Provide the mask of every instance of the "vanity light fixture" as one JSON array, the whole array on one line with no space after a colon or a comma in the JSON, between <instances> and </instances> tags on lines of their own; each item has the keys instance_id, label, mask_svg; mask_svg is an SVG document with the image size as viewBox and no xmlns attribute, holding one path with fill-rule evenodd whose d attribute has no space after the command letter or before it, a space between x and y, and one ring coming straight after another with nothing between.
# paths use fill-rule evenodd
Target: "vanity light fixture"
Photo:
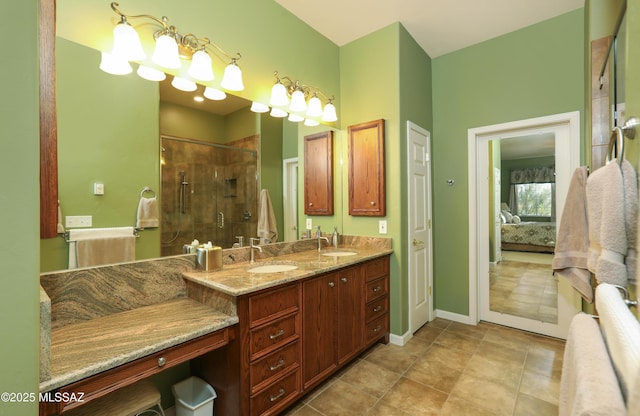
<instances>
[{"instance_id":1,"label":"vanity light fixture","mask_svg":"<svg viewBox=\"0 0 640 416\"><path fill-rule=\"evenodd\" d=\"M167 76L162 71L153 67L153 65L170 72L180 70L185 62L189 62L189 68L180 77L176 76L171 84L180 89L191 91L196 81L205 83L214 80L210 51L223 59L227 58L229 63L225 69L220 85L224 88L231 91L240 91L244 89L241 69L236 62L242 57L239 52L234 56L229 55L221 48L206 37L202 38L190 33L180 34L175 26L169 25L167 17L158 18L148 14L136 15L127 15L118 10L118 2L111 2L111 9L121 17L113 32L113 50L109 53L103 52L100 67L103 71L113 74L120 75L132 72L130 61L141 63L137 73L142 77L149 80L158 81ZM162 26L152 34L155 41L155 47L150 60L152 65L147 65L146 61L147 57L140 41L139 35L128 21L136 19L149 19ZM185 78L187 74L190 79Z\"/></svg>"},{"instance_id":2,"label":"vanity light fixture","mask_svg":"<svg viewBox=\"0 0 640 416\"><path fill-rule=\"evenodd\" d=\"M311 126L319 124L317 118L324 122L333 122L337 121L337 116L335 107L332 102L335 96L330 97L316 87L306 85L297 80L295 81L288 77L279 77L276 70L274 74L276 79L271 91L269 103L271 110L270 114L275 117L285 117L289 115L288 119L293 122L298 122L305 121L305 125ZM258 113L269 112L269 107L265 104L257 102L253 102L250 110ZM326 99L326 103L323 108L319 95Z\"/></svg>"}]
</instances>

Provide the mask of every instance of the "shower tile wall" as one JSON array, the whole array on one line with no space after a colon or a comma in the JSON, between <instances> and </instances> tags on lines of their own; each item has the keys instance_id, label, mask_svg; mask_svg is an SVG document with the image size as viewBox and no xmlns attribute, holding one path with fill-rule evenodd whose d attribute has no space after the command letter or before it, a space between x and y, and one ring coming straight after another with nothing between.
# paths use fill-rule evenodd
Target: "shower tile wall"
<instances>
[{"instance_id":1,"label":"shower tile wall","mask_svg":"<svg viewBox=\"0 0 640 416\"><path fill-rule=\"evenodd\" d=\"M258 200L257 177L257 152L225 146L216 146L189 141L162 138L162 181L161 204L162 239L162 255L182 254L182 246L197 238L201 243L209 241L225 248L231 247L236 240L235 236L244 236L246 242L250 236L256 236ZM184 172L184 180L186 184L182 186L180 172ZM181 185L184 191L181 203Z\"/></svg>"}]
</instances>

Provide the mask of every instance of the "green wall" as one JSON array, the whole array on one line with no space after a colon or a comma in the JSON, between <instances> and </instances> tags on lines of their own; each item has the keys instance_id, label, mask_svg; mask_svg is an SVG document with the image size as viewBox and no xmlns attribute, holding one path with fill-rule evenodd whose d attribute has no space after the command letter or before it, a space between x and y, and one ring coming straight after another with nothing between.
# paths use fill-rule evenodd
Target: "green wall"
<instances>
[{"instance_id":1,"label":"green wall","mask_svg":"<svg viewBox=\"0 0 640 416\"><path fill-rule=\"evenodd\" d=\"M13 57L4 61L0 73L0 90L4 99L0 103L0 213L4 219L3 237L0 241L0 263L2 267L0 278L0 333L2 337L0 348L0 392L24 392L37 394L39 373L38 367L39 355L39 260L39 189L38 64L37 19L39 2L34 0L5 3L4 10L10 18L0 27L0 33L4 39L11 39L19 32L21 48L16 49L14 42L4 42L0 48L1 55ZM37 403L2 403L0 405L0 416L31 416L37 414Z\"/></svg>"},{"instance_id":2,"label":"green wall","mask_svg":"<svg viewBox=\"0 0 640 416\"><path fill-rule=\"evenodd\" d=\"M468 214L467 129L500 123L578 110L582 112L584 107L583 37L584 12L580 9L506 35L433 59L434 138L433 142L434 186L434 222L435 304L438 309L462 315L469 315L469 266L468 245L469 225ZM447 186L447 179L455 180L455 186Z\"/></svg>"}]
</instances>

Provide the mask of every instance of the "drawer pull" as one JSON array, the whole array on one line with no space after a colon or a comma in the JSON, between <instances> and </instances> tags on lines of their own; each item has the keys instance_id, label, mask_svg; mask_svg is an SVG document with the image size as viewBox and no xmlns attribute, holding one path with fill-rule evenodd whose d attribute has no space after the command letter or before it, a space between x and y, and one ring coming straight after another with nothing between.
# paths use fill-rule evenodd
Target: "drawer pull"
<instances>
[{"instance_id":1,"label":"drawer pull","mask_svg":"<svg viewBox=\"0 0 640 416\"><path fill-rule=\"evenodd\" d=\"M159 367L163 367L166 363L166 358L164 357L159 357L157 362Z\"/></svg>"},{"instance_id":2,"label":"drawer pull","mask_svg":"<svg viewBox=\"0 0 640 416\"><path fill-rule=\"evenodd\" d=\"M381 305L376 306L374 309L373 307L373 312L378 312L382 310L383 308L383 306Z\"/></svg>"},{"instance_id":3,"label":"drawer pull","mask_svg":"<svg viewBox=\"0 0 640 416\"><path fill-rule=\"evenodd\" d=\"M334 282L330 282L328 283L329 287L333 287L332 288L336 285L335 284Z\"/></svg>"},{"instance_id":4,"label":"drawer pull","mask_svg":"<svg viewBox=\"0 0 640 416\"><path fill-rule=\"evenodd\" d=\"M373 329L374 334L375 333L378 332L383 328L379 325Z\"/></svg>"},{"instance_id":5,"label":"drawer pull","mask_svg":"<svg viewBox=\"0 0 640 416\"><path fill-rule=\"evenodd\" d=\"M373 289L374 294L375 292L379 292L382 288L381 286L378 286L374 288Z\"/></svg>"},{"instance_id":6,"label":"drawer pull","mask_svg":"<svg viewBox=\"0 0 640 416\"><path fill-rule=\"evenodd\" d=\"M341 280L343 283L347 283L347 278L346 277L342 277Z\"/></svg>"},{"instance_id":7,"label":"drawer pull","mask_svg":"<svg viewBox=\"0 0 640 416\"><path fill-rule=\"evenodd\" d=\"M272 365L269 367L270 371L274 371L279 368L285 365L285 360L282 358L281 358L276 365Z\"/></svg>"},{"instance_id":8,"label":"drawer pull","mask_svg":"<svg viewBox=\"0 0 640 416\"><path fill-rule=\"evenodd\" d=\"M272 341L273 340L283 335L284 335L285 332L284 329L281 329L275 333L270 335L269 337Z\"/></svg>"},{"instance_id":9,"label":"drawer pull","mask_svg":"<svg viewBox=\"0 0 640 416\"><path fill-rule=\"evenodd\" d=\"M278 394L274 396L270 396L270 401L273 402L281 398L285 394L285 390L282 388L280 388Z\"/></svg>"}]
</instances>

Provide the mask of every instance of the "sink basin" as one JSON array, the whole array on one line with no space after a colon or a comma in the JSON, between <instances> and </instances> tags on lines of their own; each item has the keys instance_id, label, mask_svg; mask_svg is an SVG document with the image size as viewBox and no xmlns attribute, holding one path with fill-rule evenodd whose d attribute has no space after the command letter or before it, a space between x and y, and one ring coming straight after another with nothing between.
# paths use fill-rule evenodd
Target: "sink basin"
<instances>
[{"instance_id":1,"label":"sink basin","mask_svg":"<svg viewBox=\"0 0 640 416\"><path fill-rule=\"evenodd\" d=\"M298 269L298 266L290 264L267 264L269 265L264 265L252 267L247 271L254 273L276 273L289 271L293 270Z\"/></svg>"},{"instance_id":2,"label":"sink basin","mask_svg":"<svg viewBox=\"0 0 640 416\"><path fill-rule=\"evenodd\" d=\"M337 250L335 251L328 251L320 253L324 256L333 257L349 256L357 254L356 252L350 251L341 250Z\"/></svg>"}]
</instances>

